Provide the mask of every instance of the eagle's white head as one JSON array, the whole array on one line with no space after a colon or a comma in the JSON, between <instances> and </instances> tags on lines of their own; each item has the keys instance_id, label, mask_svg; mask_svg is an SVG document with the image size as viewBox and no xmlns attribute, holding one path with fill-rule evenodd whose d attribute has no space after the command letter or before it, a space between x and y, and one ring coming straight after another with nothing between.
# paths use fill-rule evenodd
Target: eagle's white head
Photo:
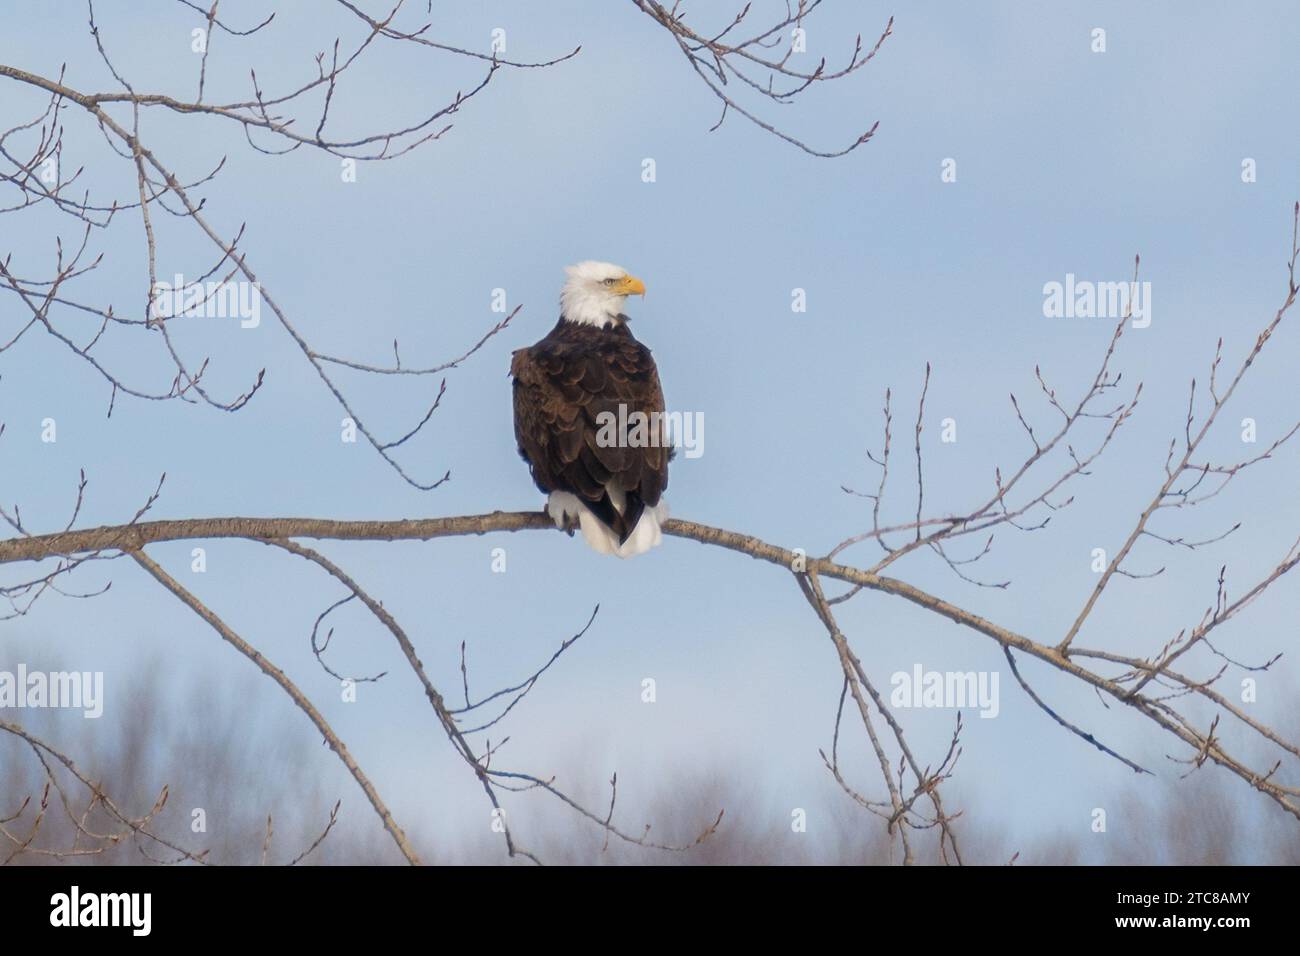
<instances>
[{"instance_id":1,"label":"eagle's white head","mask_svg":"<svg viewBox=\"0 0 1300 956\"><path fill-rule=\"evenodd\" d=\"M631 275L623 268L609 263L587 260L566 268L567 279L560 296L561 316L568 321L604 327L618 322L627 295L645 295L645 287L641 280Z\"/></svg>"}]
</instances>

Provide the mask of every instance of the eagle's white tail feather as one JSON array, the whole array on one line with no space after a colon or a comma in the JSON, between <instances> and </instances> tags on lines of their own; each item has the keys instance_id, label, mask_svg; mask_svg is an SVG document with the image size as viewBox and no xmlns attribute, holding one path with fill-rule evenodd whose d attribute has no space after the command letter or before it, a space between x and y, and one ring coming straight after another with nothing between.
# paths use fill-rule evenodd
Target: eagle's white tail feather
<instances>
[{"instance_id":1,"label":"eagle's white tail feather","mask_svg":"<svg viewBox=\"0 0 1300 956\"><path fill-rule=\"evenodd\" d=\"M596 553L616 555L622 559L644 553L662 542L661 523L668 518L667 502L661 500L655 508L644 510L636 526L625 542L620 544L616 533L607 526L574 495L564 492L552 492L548 498L547 511L560 528L576 517L585 541ZM616 489L611 489L611 501L621 513L625 497Z\"/></svg>"}]
</instances>

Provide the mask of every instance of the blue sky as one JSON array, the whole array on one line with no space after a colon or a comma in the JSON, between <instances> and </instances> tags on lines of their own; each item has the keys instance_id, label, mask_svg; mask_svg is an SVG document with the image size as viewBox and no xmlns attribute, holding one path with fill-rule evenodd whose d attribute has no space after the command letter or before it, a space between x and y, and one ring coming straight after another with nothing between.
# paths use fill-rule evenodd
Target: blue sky
<instances>
[{"instance_id":1,"label":"blue sky","mask_svg":"<svg viewBox=\"0 0 1300 956\"><path fill-rule=\"evenodd\" d=\"M867 4L829 3L808 23L810 52L840 62L859 31L872 42L892 12L895 32L866 70L763 114L819 147L840 146L879 119L876 139L841 160L816 160L732 117L715 133L716 104L664 33L628 3L488 3L435 10L436 36L482 51L502 26L511 58L548 59L582 44L580 55L549 70L504 71L459 113L444 138L342 183L337 159L305 150L277 158L251 152L233 123L147 112L141 126L161 158L192 179L228 156L208 202L212 222L229 233L246 221L248 261L295 323L322 351L382 363L398 337L408 364L457 356L493 324L492 289L523 308L510 327L449 377L442 408L401 459L417 475L454 477L431 494L409 489L364 445L339 442L340 409L268 313L255 331L211 322L180 339L191 356L212 355L210 386L234 396L266 367L266 388L241 412L122 400L107 420L108 387L46 337L0 357L0 501L19 504L31 529L61 527L83 466L91 482L83 524L126 521L166 472L157 518L239 514L385 518L539 508L512 434L508 356L553 326L563 265L588 257L620 262L647 282L649 296L630 304L634 331L655 350L670 407L704 414L706 454L674 463L668 496L674 514L817 553L870 526L869 505L839 490L874 486L884 389L894 388L896 435L907 440L925 365L933 364L926 419L927 500L944 512L972 505L1027 448L1006 394L1013 391L1045 426L1033 367L1071 396L1090 382L1112 324L1042 315L1043 284L1072 274L1101 281L1127 280L1136 252L1153 290L1153 324L1128 335L1117 365L1145 387L1139 413L1046 532L1000 536L985 575L1014 581L1005 592L971 588L925 557L901 562L892 573L1037 639L1059 638L1093 586L1091 549L1116 547L1160 482L1167 441L1181 429L1190 377L1203 376L1220 335L1228 363L1240 358L1283 299L1292 202L1300 195L1300 139L1291 120L1298 25L1288 4ZM601 604L595 625L515 714L503 762L595 790L617 769L630 807L681 773L705 779L724 772L760 793L774 818L841 800L822 765L840 682L832 649L788 574L679 539L632 563L602 559L561 536L529 534L420 543L331 545L325 548L407 623L435 682L454 694L464 639L475 688L497 687L530 673ZM312 620L340 594L321 574L256 544L209 542L207 574L183 580L313 695L409 828L432 845L456 845L485 825L487 806L439 733L390 639L346 610L329 659L336 670L390 675L345 705L307 646ZM1077 834L1130 773L1057 727L1015 688L995 643L884 595L863 594L842 608L841 623L877 683L910 668L1003 671L999 718L966 717L965 750L950 801L1015 834ZM184 706L196 682L267 696L253 723L257 735L312 734L305 720L203 626L134 567L116 563L111 593L92 602L54 600L0 632L0 657L106 671L108 698L143 666L156 667L176 698L175 721L203 720ZM1206 537L1241 519L1243 529L1208 556L1146 549L1137 564L1170 568L1154 581L1117 581L1080 641L1148 654L1201 615L1225 560L1232 580L1253 583L1300 535L1293 446L1210 506L1164 527ZM396 127L481 78L479 63L388 46L341 88L332 110L337 133ZM347 16L289 3L270 29L242 42L218 35L209 60L209 100L246 97L249 67L272 89L313 74L312 52L358 33ZM98 4L109 54L135 87L193 96L198 74L183 7ZM82 5L21 3L0 34L0 60L95 91L114 88L88 37ZM1294 425L1295 330L1284 326L1226 414L1217 452L1239 453L1234 422L1254 416L1264 441ZM1135 716L1103 708L1094 694L1028 665L1042 694L1105 740L1172 778L1168 744ZM419 420L437 382L341 376L360 413L391 438ZM121 219L84 294L125 306L141 303L147 283L139 220ZM1233 655L1255 660L1294 646L1298 592L1285 580L1230 630ZM101 196L130 194L135 176L80 116L67 116L64 152ZM0 219L0 252L31 273L48 267L52 237L70 229L46 213ZM165 389L169 378L156 337L118 335L103 352L127 378ZM212 257L186 222L160 222L160 274L203 272ZM1270 720L1293 710L1298 674L1287 658L1262 679L1258 713ZM912 746L937 762L947 744L951 711L907 711ZM7 84L3 127L39 113L41 99ZM361 814L360 796L323 751L319 773ZM517 810L543 828L567 812L532 796ZM187 574L189 544L151 549L174 574ZM860 731L847 745L865 786L876 785ZM222 3L232 23L260 20L260 3ZM0 337L22 317L13 298L0 298ZM721 27L730 13L698 5L696 25ZM938 443L943 418L957 419L958 442ZM507 548L507 573L491 573L492 548ZM658 703L640 703L643 678L657 680ZM39 441L45 417L58 420L58 443ZM791 313L793 288L806 289L808 312ZM906 494L887 509L892 521L908 519ZM1089 50L1093 28L1106 29L1106 53ZM1242 183L1242 159L1256 160L1258 181ZM957 161L957 182L940 181L945 158Z\"/></svg>"}]
</instances>

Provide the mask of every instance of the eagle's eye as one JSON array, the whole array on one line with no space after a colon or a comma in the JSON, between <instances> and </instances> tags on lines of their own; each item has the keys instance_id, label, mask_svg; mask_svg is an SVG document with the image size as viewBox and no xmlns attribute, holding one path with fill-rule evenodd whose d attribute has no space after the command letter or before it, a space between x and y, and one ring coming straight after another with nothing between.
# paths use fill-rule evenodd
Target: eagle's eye
<instances>
[{"instance_id":1,"label":"eagle's eye","mask_svg":"<svg viewBox=\"0 0 1300 956\"><path fill-rule=\"evenodd\" d=\"M611 286L615 283L616 279L612 278L605 278L602 283L606 286Z\"/></svg>"}]
</instances>

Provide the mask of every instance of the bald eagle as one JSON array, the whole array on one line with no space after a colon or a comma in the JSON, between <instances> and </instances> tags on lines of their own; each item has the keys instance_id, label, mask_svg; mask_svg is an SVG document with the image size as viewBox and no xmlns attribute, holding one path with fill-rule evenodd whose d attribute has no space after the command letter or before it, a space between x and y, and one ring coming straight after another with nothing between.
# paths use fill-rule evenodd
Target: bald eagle
<instances>
[{"instance_id":1,"label":"bald eagle","mask_svg":"<svg viewBox=\"0 0 1300 956\"><path fill-rule=\"evenodd\" d=\"M528 463L535 485L548 496L546 511L559 527L571 530L576 522L588 544L597 552L627 558L659 545L667 509L661 495L667 486L670 452L660 379L650 350L633 336L622 308L628 295L645 295L644 283L610 263L587 261L566 268L567 280L561 293L561 318L548 335L531 347L514 351L511 364L515 430L520 456Z\"/></svg>"}]
</instances>

